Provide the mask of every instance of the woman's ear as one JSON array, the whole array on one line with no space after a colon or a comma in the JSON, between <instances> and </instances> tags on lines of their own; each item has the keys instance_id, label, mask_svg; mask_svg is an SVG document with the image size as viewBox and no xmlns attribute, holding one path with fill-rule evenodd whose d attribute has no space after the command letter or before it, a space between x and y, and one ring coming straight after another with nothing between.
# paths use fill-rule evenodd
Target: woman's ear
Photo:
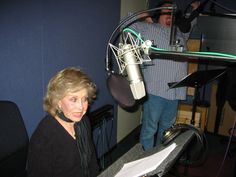
<instances>
[{"instance_id":1,"label":"woman's ear","mask_svg":"<svg viewBox=\"0 0 236 177\"><path fill-rule=\"evenodd\" d=\"M57 106L57 108L60 112L61 110L61 101L58 101Z\"/></svg>"}]
</instances>

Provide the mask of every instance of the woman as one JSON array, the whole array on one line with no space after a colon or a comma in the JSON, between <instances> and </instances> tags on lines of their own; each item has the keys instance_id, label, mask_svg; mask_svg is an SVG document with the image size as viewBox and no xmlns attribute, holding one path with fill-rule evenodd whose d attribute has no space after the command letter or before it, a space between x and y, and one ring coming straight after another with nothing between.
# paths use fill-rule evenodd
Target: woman
<instances>
[{"instance_id":1,"label":"woman","mask_svg":"<svg viewBox=\"0 0 236 177\"><path fill-rule=\"evenodd\" d=\"M49 82L46 95L44 98L44 109L49 114L44 117L31 137L29 150L28 163L28 171L29 177L94 177L98 175L98 168L96 156L91 134L91 126L90 128L88 117L85 115L89 105L96 96L96 85L90 80L88 76L79 69L74 67L70 67L59 72L54 76L53 76Z\"/></svg>"}]
</instances>

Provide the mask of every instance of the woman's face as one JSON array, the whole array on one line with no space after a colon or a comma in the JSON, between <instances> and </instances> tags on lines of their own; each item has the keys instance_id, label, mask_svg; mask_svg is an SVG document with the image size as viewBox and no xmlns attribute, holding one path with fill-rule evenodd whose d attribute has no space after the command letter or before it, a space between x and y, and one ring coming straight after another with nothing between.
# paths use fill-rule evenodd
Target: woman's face
<instances>
[{"instance_id":1,"label":"woman's face","mask_svg":"<svg viewBox=\"0 0 236 177\"><path fill-rule=\"evenodd\" d=\"M82 90L75 92L70 92L66 94L66 96L59 101L58 104L59 107L66 117L75 122L77 122L81 120L83 116L86 112L88 107L88 94L86 89L82 89Z\"/></svg>"}]
</instances>

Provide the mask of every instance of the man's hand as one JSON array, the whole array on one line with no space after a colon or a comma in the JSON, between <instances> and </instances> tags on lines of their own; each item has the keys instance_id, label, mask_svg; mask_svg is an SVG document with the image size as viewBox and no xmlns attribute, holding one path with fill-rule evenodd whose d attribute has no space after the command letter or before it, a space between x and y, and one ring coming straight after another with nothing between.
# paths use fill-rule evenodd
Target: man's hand
<instances>
[{"instance_id":1,"label":"man's hand","mask_svg":"<svg viewBox=\"0 0 236 177\"><path fill-rule=\"evenodd\" d=\"M139 15L140 18L144 18L144 21L148 23L153 23L153 21L151 17L150 17L148 13L143 13Z\"/></svg>"}]
</instances>

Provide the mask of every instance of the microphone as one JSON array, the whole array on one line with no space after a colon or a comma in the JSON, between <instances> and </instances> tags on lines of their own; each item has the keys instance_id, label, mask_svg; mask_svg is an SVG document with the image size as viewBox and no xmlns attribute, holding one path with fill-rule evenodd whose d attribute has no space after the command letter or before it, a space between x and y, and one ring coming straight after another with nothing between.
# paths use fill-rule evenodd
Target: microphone
<instances>
[{"instance_id":1,"label":"microphone","mask_svg":"<svg viewBox=\"0 0 236 177\"><path fill-rule=\"evenodd\" d=\"M107 85L110 92L113 97L118 103L122 107L126 109L132 108L136 105L136 101L146 96L145 86L141 72L140 65L145 61L151 61L149 56L152 43L150 40L144 41L140 46L140 40L135 40L129 32L123 42L124 43L119 43L119 47L114 46L113 44L109 43L110 48L114 55L118 65L119 69L119 74L112 71L108 68L110 72L107 81ZM145 55L145 59L141 57Z\"/></svg>"},{"instance_id":2,"label":"microphone","mask_svg":"<svg viewBox=\"0 0 236 177\"><path fill-rule=\"evenodd\" d=\"M201 13L205 6L208 2L210 0L205 0L204 2L200 4L198 8L193 11L189 16L189 17L182 16L181 12L178 12L176 15L176 24L180 30L181 32L186 33L190 32L191 28L191 23L195 18L199 16L200 12Z\"/></svg>"},{"instance_id":3,"label":"microphone","mask_svg":"<svg viewBox=\"0 0 236 177\"><path fill-rule=\"evenodd\" d=\"M180 13L179 11L176 15L176 25L182 33L186 33L190 32L191 28L191 21L190 19L183 16L182 15L181 11Z\"/></svg>"},{"instance_id":4,"label":"microphone","mask_svg":"<svg viewBox=\"0 0 236 177\"><path fill-rule=\"evenodd\" d=\"M139 65L137 63L137 58L134 50L136 50L137 49L133 48L131 44L126 44L122 46L121 51L124 53L121 53L120 57L127 65L125 68L128 80L130 84L131 91L135 100L136 100L140 99L146 95L145 88ZM137 50L136 52L138 52Z\"/></svg>"}]
</instances>

